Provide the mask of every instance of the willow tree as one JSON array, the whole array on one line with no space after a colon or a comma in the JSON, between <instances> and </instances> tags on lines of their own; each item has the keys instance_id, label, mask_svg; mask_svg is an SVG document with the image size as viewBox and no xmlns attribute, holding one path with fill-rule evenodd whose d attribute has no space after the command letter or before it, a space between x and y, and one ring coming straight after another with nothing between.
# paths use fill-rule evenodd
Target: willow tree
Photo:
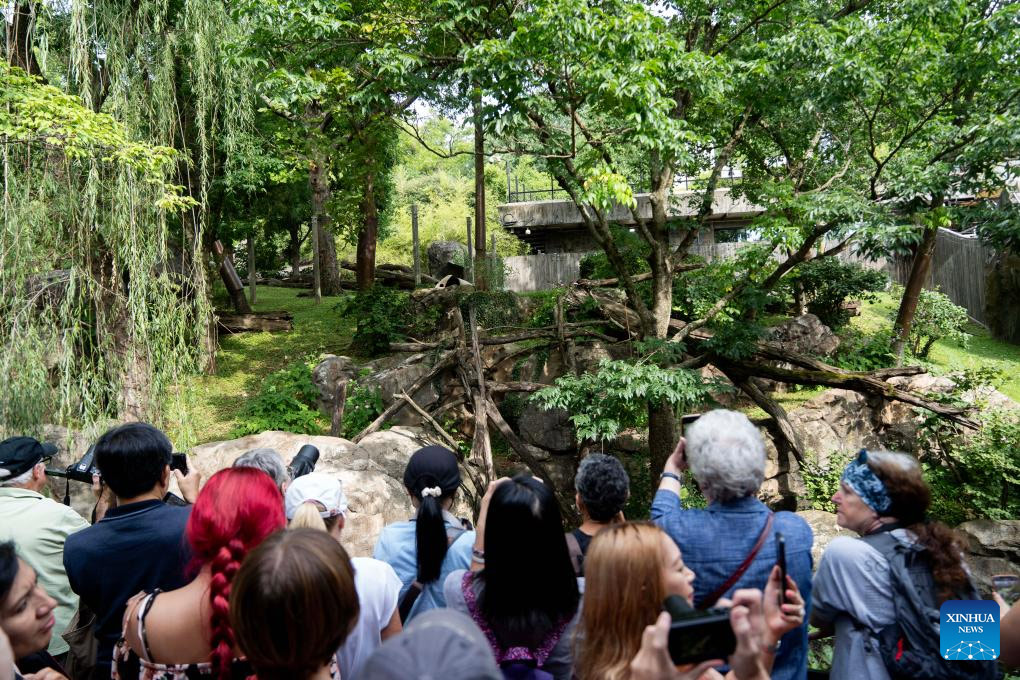
<instances>
[{"instance_id":1,"label":"willow tree","mask_svg":"<svg viewBox=\"0 0 1020 680\"><path fill-rule=\"evenodd\" d=\"M0 330L0 386L6 397L0 405L0 426L11 432L30 431L47 421L84 425L103 418L153 416L154 399L201 363L209 316L203 293L181 271L179 254L168 249L175 216L195 204L172 179L181 156L173 148L133 142L125 129L108 115L92 112L78 100L15 69L0 64L0 150L3 156L3 225L0 234L0 296L4 322Z\"/></svg>"},{"instance_id":2,"label":"willow tree","mask_svg":"<svg viewBox=\"0 0 1020 680\"><path fill-rule=\"evenodd\" d=\"M464 73L483 87L487 130L508 151L540 157L575 205L591 237L615 269L644 340L687 342L689 366L720 358L746 356L766 294L807 259L835 255L863 236L882 241L897 231L898 214L931 189L916 178L924 172L913 140L927 140L934 152L967 142L968 137L942 138L930 108L901 99L888 85L911 78L924 90L926 73L943 75L935 101L965 111L969 104L941 86L968 58L943 59L954 39L944 12L957 20L957 30L969 30L998 46L987 54L1002 54L1016 35L1015 9L1006 3L990 1L977 13L967 12L965 0L905 3L740 0L718 5L697 0L671 2L540 0L515 15L509 38L485 41L466 51ZM674 309L676 287L704 288L707 282L688 258L690 248L713 217L723 190L764 209L754 225L768 245L717 289L717 298L685 315ZM675 440L672 408L663 403L648 403L651 460L660 467ZM622 222L631 227L647 248L647 274L639 274L625 256L613 228ZM769 413L784 421L783 410L753 386L743 366L730 377ZM1006 59L1000 71L1015 69L1016 59ZM910 47L912 51L902 64L896 56Z\"/></svg>"},{"instance_id":3,"label":"willow tree","mask_svg":"<svg viewBox=\"0 0 1020 680\"><path fill-rule=\"evenodd\" d=\"M43 79L60 90L6 70L9 85L2 94L11 128L0 132L4 153L4 281L5 327L8 395L2 420L7 427L27 428L44 421L83 426L108 417L144 417L171 424L186 440L190 435L187 417L175 423L170 412L184 412L178 387L185 374L207 365L213 351L206 271L207 189L235 144L233 130L246 126L247 112L233 84L241 81L221 49L235 28L222 4L209 0L74 2L62 4L30 3L35 14L24 39Z\"/></svg>"}]
</instances>

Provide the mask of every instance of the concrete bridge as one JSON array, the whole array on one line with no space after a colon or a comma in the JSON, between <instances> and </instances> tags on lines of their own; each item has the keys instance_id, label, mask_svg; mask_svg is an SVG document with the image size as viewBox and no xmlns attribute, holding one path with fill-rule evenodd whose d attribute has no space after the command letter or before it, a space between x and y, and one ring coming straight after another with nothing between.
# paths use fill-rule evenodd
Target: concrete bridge
<instances>
[{"instance_id":1,"label":"concrete bridge","mask_svg":"<svg viewBox=\"0 0 1020 680\"><path fill-rule=\"evenodd\" d=\"M582 220L580 211L570 199L547 200L508 203L497 206L500 221L506 230L528 244L533 252L552 253L580 252L590 250L595 246ZM747 234L739 232L764 210L760 207L752 204L745 199L731 195L730 189L722 188L715 191L709 227L699 234L697 245L711 245L717 242L729 242L747 240ZM696 191L674 192L667 212L668 218L678 221L697 215L703 193ZM623 206L616 206L610 214L611 221L624 226L634 223L631 211ZM636 195L638 214L643 218L651 219L652 211L648 193ZM681 232L677 230L677 239L681 238ZM719 233L729 229L729 234Z\"/></svg>"}]
</instances>

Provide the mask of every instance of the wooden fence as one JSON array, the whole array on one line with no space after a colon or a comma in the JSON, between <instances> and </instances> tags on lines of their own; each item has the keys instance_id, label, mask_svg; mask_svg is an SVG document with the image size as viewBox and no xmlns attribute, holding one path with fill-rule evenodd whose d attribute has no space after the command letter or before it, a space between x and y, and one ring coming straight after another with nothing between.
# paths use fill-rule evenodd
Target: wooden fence
<instances>
[{"instance_id":1,"label":"wooden fence","mask_svg":"<svg viewBox=\"0 0 1020 680\"><path fill-rule=\"evenodd\" d=\"M996 254L993 249L980 243L976 236L965 235L940 227L937 237L931 268L925 286L929 288L937 288L957 304L967 309L969 316L978 323L987 326L987 316L985 310L986 282L990 264ZM912 261L908 258L895 258L889 261L887 270L893 280L905 285L909 277Z\"/></svg>"}]
</instances>

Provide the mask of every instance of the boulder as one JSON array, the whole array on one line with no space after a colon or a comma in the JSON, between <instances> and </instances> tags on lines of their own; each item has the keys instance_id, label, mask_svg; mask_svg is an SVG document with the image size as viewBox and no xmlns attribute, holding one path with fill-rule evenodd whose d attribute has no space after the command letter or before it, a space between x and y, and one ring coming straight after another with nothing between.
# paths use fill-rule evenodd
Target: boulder
<instances>
[{"instance_id":1,"label":"boulder","mask_svg":"<svg viewBox=\"0 0 1020 680\"><path fill-rule=\"evenodd\" d=\"M814 537L811 553L816 568L828 544L837 536L845 536L856 537L856 533L838 526L835 514L820 510L809 509L796 512L811 526Z\"/></svg>"},{"instance_id":2,"label":"boulder","mask_svg":"<svg viewBox=\"0 0 1020 680\"><path fill-rule=\"evenodd\" d=\"M233 440L210 443L195 447L190 451L189 460L191 467L202 472L204 480L220 469L230 466L237 457L253 448L274 448L288 462L303 444L313 444L321 451L315 471L335 474L341 480L350 505L343 536L344 545L352 556L371 556L382 526L414 516L414 510L402 480L403 472L409 458L417 449L434 443L419 428L397 427L369 435L356 445L346 439L270 431ZM475 518L466 494L475 494L469 474L462 469L464 493L458 494L452 510L459 517Z\"/></svg>"},{"instance_id":3,"label":"boulder","mask_svg":"<svg viewBox=\"0 0 1020 680\"><path fill-rule=\"evenodd\" d=\"M576 450L577 444L574 428L569 419L570 415L565 409L554 409L546 410L535 404L529 402L518 420L520 435L525 441L535 446L554 452L571 452Z\"/></svg>"},{"instance_id":4,"label":"boulder","mask_svg":"<svg viewBox=\"0 0 1020 680\"><path fill-rule=\"evenodd\" d=\"M341 382L357 378L359 373L358 368L349 357L328 354L316 365L312 372L312 380L319 392L319 407L327 416L331 416L335 403L338 387Z\"/></svg>"},{"instance_id":5,"label":"boulder","mask_svg":"<svg viewBox=\"0 0 1020 680\"><path fill-rule=\"evenodd\" d=\"M833 452L847 453L865 447L874 448L882 446L872 419L873 413L865 397L854 391L838 389L833 389L816 396L788 414L791 423L798 432L806 449L816 454L818 463L824 466Z\"/></svg>"},{"instance_id":6,"label":"boulder","mask_svg":"<svg viewBox=\"0 0 1020 680\"><path fill-rule=\"evenodd\" d=\"M805 314L768 329L766 334L769 340L785 350L816 356L829 356L839 347L840 338L814 314Z\"/></svg>"},{"instance_id":7,"label":"boulder","mask_svg":"<svg viewBox=\"0 0 1020 680\"><path fill-rule=\"evenodd\" d=\"M55 445L58 450L50 464L50 468L63 470L80 460L95 439L82 432L55 425L45 424L39 436L40 441ZM96 500L89 484L72 481L49 475L49 490L43 492L58 501L62 501L66 492L69 494L72 508L83 517L90 520Z\"/></svg>"},{"instance_id":8,"label":"boulder","mask_svg":"<svg viewBox=\"0 0 1020 680\"><path fill-rule=\"evenodd\" d=\"M972 574L982 593L987 595L991 590L991 577L996 574L1009 574L1020 575L1020 520L997 520L984 519L964 522L955 530L965 539L966 558Z\"/></svg>"},{"instance_id":9,"label":"boulder","mask_svg":"<svg viewBox=\"0 0 1020 680\"><path fill-rule=\"evenodd\" d=\"M467 257L467 248L464 244L453 241L434 241L427 247L427 255L430 275L436 278L441 278L448 264L453 263L463 266Z\"/></svg>"}]
</instances>

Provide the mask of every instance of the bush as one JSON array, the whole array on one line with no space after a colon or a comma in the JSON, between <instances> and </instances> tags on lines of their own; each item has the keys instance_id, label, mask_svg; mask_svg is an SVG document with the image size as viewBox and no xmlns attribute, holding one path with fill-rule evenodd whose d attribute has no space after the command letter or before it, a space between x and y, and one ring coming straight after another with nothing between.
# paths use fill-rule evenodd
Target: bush
<instances>
[{"instance_id":1,"label":"bush","mask_svg":"<svg viewBox=\"0 0 1020 680\"><path fill-rule=\"evenodd\" d=\"M984 518L997 519L1013 519L1020 516L1020 416L1011 411L992 411L982 417L982 428L968 440L949 447L940 460L929 453L922 460L926 478L932 489L932 502L931 515L951 525L955 525L967 520Z\"/></svg>"},{"instance_id":2,"label":"bush","mask_svg":"<svg viewBox=\"0 0 1020 680\"><path fill-rule=\"evenodd\" d=\"M384 408L381 392L361 385L355 381L349 381L343 417L343 430L342 435L346 438L352 438L358 434L371 423L383 412Z\"/></svg>"},{"instance_id":3,"label":"bush","mask_svg":"<svg viewBox=\"0 0 1020 680\"><path fill-rule=\"evenodd\" d=\"M954 341L965 347L970 337L964 330L969 318L966 309L955 304L944 294L936 290L923 289L920 295L909 338L910 351L917 357L923 359L927 358L932 347L937 340L944 339Z\"/></svg>"},{"instance_id":4,"label":"bush","mask_svg":"<svg viewBox=\"0 0 1020 680\"><path fill-rule=\"evenodd\" d=\"M835 365L846 370L859 371L871 371L894 366L897 361L892 349L893 336L891 329L882 329L872 334L865 333L848 325L840 334L841 343L830 361Z\"/></svg>"},{"instance_id":5,"label":"bush","mask_svg":"<svg viewBox=\"0 0 1020 680\"><path fill-rule=\"evenodd\" d=\"M801 467L801 476L807 490L807 499L812 509L835 513L836 509L830 498L839 490L841 476L846 465L856 453L845 453L841 454L833 453L823 466L815 461L807 463Z\"/></svg>"},{"instance_id":6,"label":"bush","mask_svg":"<svg viewBox=\"0 0 1020 680\"><path fill-rule=\"evenodd\" d=\"M865 268L858 264L844 262L834 257L825 257L812 260L802 264L796 268L790 278L790 285L799 283L803 288L808 310L833 329L845 325L851 316L842 306L849 299L873 301L876 297L875 293L885 289L889 278L882 272Z\"/></svg>"},{"instance_id":7,"label":"bush","mask_svg":"<svg viewBox=\"0 0 1020 680\"><path fill-rule=\"evenodd\" d=\"M317 408L318 391L311 379L312 366L305 362L296 362L287 367L270 374L263 381L259 394L247 401L239 416L239 424L231 431L231 437L236 438L269 430L277 430L306 434L321 434L326 421Z\"/></svg>"},{"instance_id":8,"label":"bush","mask_svg":"<svg viewBox=\"0 0 1020 680\"><path fill-rule=\"evenodd\" d=\"M626 229L619 227L612 227L613 239L623 259L628 263L631 275L650 271L650 266L647 259L649 251L649 247L640 237ZM587 255L580 260L580 278L591 279L616 278L618 273L604 252L600 251Z\"/></svg>"},{"instance_id":9,"label":"bush","mask_svg":"<svg viewBox=\"0 0 1020 680\"><path fill-rule=\"evenodd\" d=\"M360 291L338 305L340 313L357 318L357 328L352 340L352 345L365 355L375 356L387 352L391 342L396 342L404 339L406 330L411 321L411 315L408 294L380 285L376 285L366 291Z\"/></svg>"}]
</instances>

